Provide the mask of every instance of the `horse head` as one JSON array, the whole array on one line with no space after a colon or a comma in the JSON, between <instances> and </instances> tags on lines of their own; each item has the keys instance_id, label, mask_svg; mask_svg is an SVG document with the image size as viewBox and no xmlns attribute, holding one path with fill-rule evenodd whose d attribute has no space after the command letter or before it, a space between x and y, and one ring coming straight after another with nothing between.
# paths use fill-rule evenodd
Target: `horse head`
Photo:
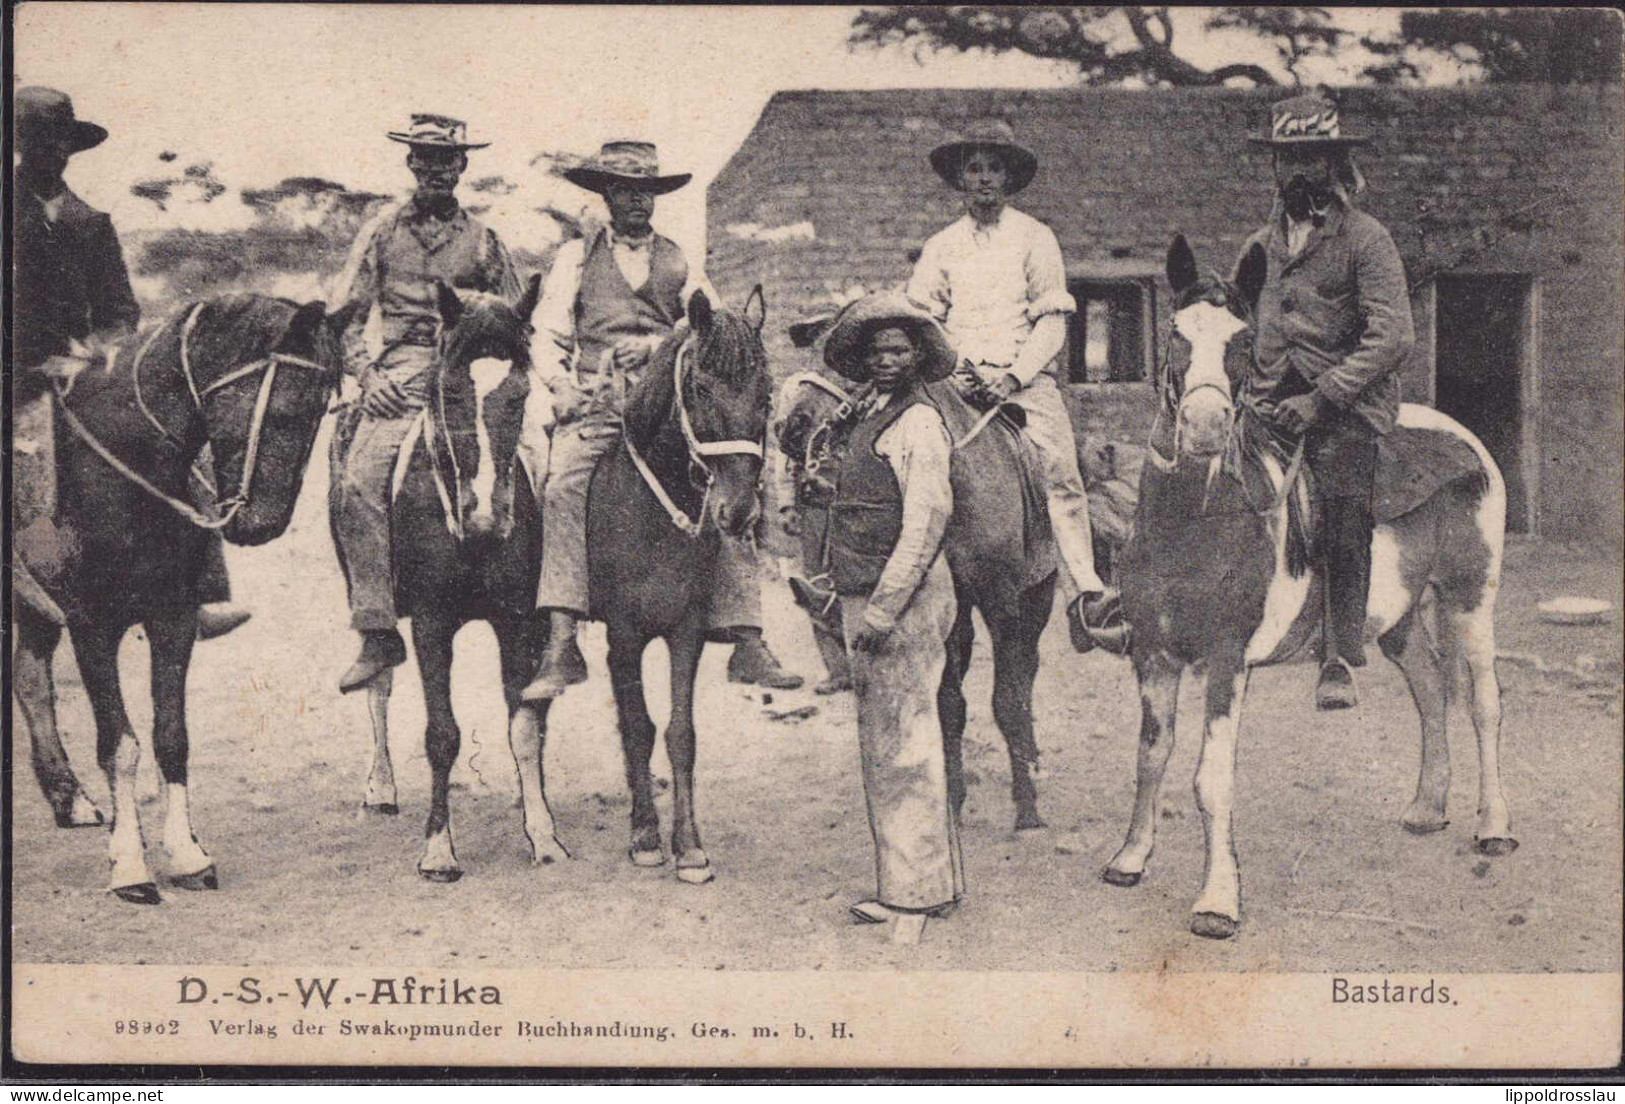
<instances>
[{"instance_id":1,"label":"horse head","mask_svg":"<svg viewBox=\"0 0 1625 1104\"><path fill-rule=\"evenodd\" d=\"M1186 239L1181 234L1171 243L1165 268L1175 299L1163 369L1158 383L1159 399L1158 436L1173 435L1173 460L1184 458L1207 460L1221 452L1229 438L1236 411L1236 398L1253 362L1253 315L1265 275L1266 259L1262 246L1255 243L1242 259L1233 282L1211 270L1202 276Z\"/></svg>"},{"instance_id":2,"label":"horse head","mask_svg":"<svg viewBox=\"0 0 1625 1104\"><path fill-rule=\"evenodd\" d=\"M517 303L510 303L501 297L472 291L461 296L444 282L437 282L437 302L442 321L434 374L430 419L435 457L450 493L455 495L456 531L471 540L505 539L511 534L518 448L529 389L531 315L538 300L541 276L533 275Z\"/></svg>"},{"instance_id":3,"label":"horse head","mask_svg":"<svg viewBox=\"0 0 1625 1104\"><path fill-rule=\"evenodd\" d=\"M759 508L758 487L763 462L762 443L765 438L770 395L766 353L761 338L766 309L761 285L755 286L741 313L712 305L702 290L693 292L688 304L689 335L677 352L674 365L676 414L690 454L691 465L706 482L711 517L726 535L745 536L755 522Z\"/></svg>"},{"instance_id":4,"label":"horse head","mask_svg":"<svg viewBox=\"0 0 1625 1104\"><path fill-rule=\"evenodd\" d=\"M780 451L790 460L808 471L814 471L829 458L831 442L827 428L848 396L840 385L815 372L802 372L787 378L781 386L774 402L774 435Z\"/></svg>"},{"instance_id":5,"label":"horse head","mask_svg":"<svg viewBox=\"0 0 1625 1104\"><path fill-rule=\"evenodd\" d=\"M300 305L266 296L242 294L206 301L186 320L181 347L182 370L193 393L211 450L220 508L228 520L221 530L227 539L239 545L261 545L286 531L314 442L341 372L341 336L358 308L352 305L330 315L320 300Z\"/></svg>"}]
</instances>

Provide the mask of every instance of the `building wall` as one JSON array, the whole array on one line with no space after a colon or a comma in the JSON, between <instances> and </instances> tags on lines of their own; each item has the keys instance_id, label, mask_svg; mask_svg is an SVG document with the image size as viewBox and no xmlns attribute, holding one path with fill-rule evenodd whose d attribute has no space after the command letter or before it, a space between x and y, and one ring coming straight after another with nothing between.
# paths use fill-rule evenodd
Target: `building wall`
<instances>
[{"instance_id":1,"label":"building wall","mask_svg":"<svg viewBox=\"0 0 1625 1104\"><path fill-rule=\"evenodd\" d=\"M710 187L708 273L723 295L738 299L758 280L767 289L771 321L768 350L780 375L806 367L809 354L790 348L782 327L856 283L873 288L901 282L923 240L962 213L959 197L929 170L926 153L972 117L1002 114L1040 157L1040 174L1015 203L1055 227L1071 274L1155 273L1174 231L1186 233L1202 262L1227 269L1247 235L1267 217L1271 189L1268 153L1243 139L1262 130L1274 94L1229 90L1120 91L912 90L884 92L786 92L773 97L752 134ZM1372 137L1360 160L1370 185L1360 203L1389 227L1411 274L1421 336L1431 333L1431 277L1438 272L1521 272L1537 281L1535 383L1540 402L1532 434L1539 447L1537 525L1546 536L1625 544L1621 472L1625 339L1621 325L1625 160L1619 87L1483 86L1440 90L1350 89L1341 94L1344 129ZM1124 440L1141 439L1150 417L1149 387L1115 383L1068 388L1080 429ZM1424 402L1431 394L1431 342L1423 339L1405 375L1407 397ZM1166 290L1158 280L1156 333L1166 321Z\"/></svg>"}]
</instances>

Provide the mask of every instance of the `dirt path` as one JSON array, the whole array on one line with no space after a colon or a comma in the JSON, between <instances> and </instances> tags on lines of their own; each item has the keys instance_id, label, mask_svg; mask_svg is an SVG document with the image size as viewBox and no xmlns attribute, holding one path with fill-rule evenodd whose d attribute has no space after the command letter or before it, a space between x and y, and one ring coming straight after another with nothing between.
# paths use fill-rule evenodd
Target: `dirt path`
<instances>
[{"instance_id":1,"label":"dirt path","mask_svg":"<svg viewBox=\"0 0 1625 1104\"><path fill-rule=\"evenodd\" d=\"M358 819L368 743L364 703L332 688L353 647L322 511L326 475L317 465L288 536L265 549L232 549L238 592L257 617L227 640L199 647L190 683L195 825L222 870L220 893L168 892L161 908L123 906L105 894L105 838L95 831L57 831L27 770L26 733L15 739L14 946L18 961L653 967L1075 969L1599 970L1620 968L1622 742L1618 717L1571 680L1504 662L1504 777L1521 849L1491 862L1471 851L1477 755L1465 715L1453 716L1451 827L1434 837L1410 838L1397 825L1414 788L1418 728L1398 671L1375 657L1362 681L1363 707L1350 714L1315 714L1309 667L1261 671L1253 681L1239 756L1236 822L1247 907L1242 935L1225 945L1192 938L1184 926L1202 871L1200 822L1190 787L1200 729L1187 721L1173 756L1157 855L1141 887L1116 890L1097 877L1121 838L1131 798L1138 705L1126 662L1070 653L1059 615L1047 633L1037 695L1047 832L1012 834L1006 759L988 710L989 657L980 643L971 678L967 761L975 776L963 832L971 897L918 948L893 948L875 930L847 924L845 905L872 891L872 861L849 698L778 695L773 709L815 702L818 715L796 723L767 721L760 701L724 681L725 651L710 647L700 669L698 814L718 880L699 888L626 862L627 803L599 630L585 637L594 679L554 709L546 757L551 805L574 862L532 869L525 855L490 631L478 625L459 638L454 697L465 735L453 816L466 877L455 886L427 885L414 874L429 784L415 671L397 680L392 739L404 811L398 819ZM1619 565L1567 549L1523 544L1512 549L1502 607L1501 647L1618 678L1620 629L1556 629L1536 622L1533 603L1554 593L1593 593L1620 603ZM65 648L59 661L64 739L81 776L101 799L89 708ZM794 668L817 670L810 633L778 590L769 598L769 636ZM149 725L144 642L126 641L124 675L138 732ZM664 652L655 646L647 670L657 721L663 716ZM148 839L156 839L160 805L148 803Z\"/></svg>"}]
</instances>

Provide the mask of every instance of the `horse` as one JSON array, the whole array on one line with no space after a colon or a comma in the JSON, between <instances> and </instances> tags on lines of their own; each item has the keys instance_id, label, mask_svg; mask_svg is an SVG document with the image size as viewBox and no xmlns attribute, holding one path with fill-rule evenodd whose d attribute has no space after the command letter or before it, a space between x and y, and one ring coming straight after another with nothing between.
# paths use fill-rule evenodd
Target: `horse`
<instances>
[{"instance_id":1,"label":"horse","mask_svg":"<svg viewBox=\"0 0 1625 1104\"><path fill-rule=\"evenodd\" d=\"M289 522L320 423L339 377L339 335L350 319L347 310L330 317L323 302L297 303L255 294L232 294L191 304L143 337L130 339L56 391L55 427L58 491L52 555L36 550L33 574L62 611L97 725L97 758L111 788L110 891L127 903L158 904L162 899L147 862L136 797L137 738L126 712L118 673L118 645L131 625L143 625L149 642L154 716L152 744L168 797L163 833L172 885L189 890L218 889L218 867L195 836L189 817L186 681L197 624L198 584L210 528L239 545L260 545L282 534ZM68 763L57 731L52 663L62 627L25 603L17 603L16 696L30 730L35 774L62 828L104 823ZM189 472L207 444L222 497L218 515L202 513L186 500Z\"/></svg>"},{"instance_id":2,"label":"horse","mask_svg":"<svg viewBox=\"0 0 1625 1104\"><path fill-rule=\"evenodd\" d=\"M671 711L664 739L673 771L673 823L671 845L678 880L691 884L707 883L715 876L695 822L693 777L696 755L693 697L694 675L706 639L709 590L722 539L748 539L759 517L758 492L770 396L761 332L767 307L758 284L739 313L714 305L697 289L687 302L686 319L655 350L642 378L626 397L621 442L600 461L588 489L587 534L590 616L606 622L609 664L632 806L629 858L638 867L658 867L665 863L650 771L655 732L641 682L643 652L654 638L664 638L669 650Z\"/></svg>"},{"instance_id":3,"label":"horse","mask_svg":"<svg viewBox=\"0 0 1625 1104\"><path fill-rule=\"evenodd\" d=\"M962 685L969 668L974 638L973 610L980 611L992 638L994 683L991 710L1008 749L1016 831L1044 828L1033 773L1039 754L1033 732L1032 697L1038 666L1038 645L1051 613L1057 566L1042 493L1028 493L1019 448L1031 448L1014 436L1014 428L969 407L950 384L927 384L924 388L942 414L957 445L952 473L955 507L944 543L956 594L957 616L947 641L947 660L938 690L938 708L943 730L950 800L957 814L966 798L962 749L967 707ZM858 399L824 376L808 371L788 378L780 390L785 399L775 433L780 447L815 479L828 479L838 467L841 414L855 408ZM1030 523L1037 525L1037 533L1026 532Z\"/></svg>"},{"instance_id":4,"label":"horse","mask_svg":"<svg viewBox=\"0 0 1625 1104\"><path fill-rule=\"evenodd\" d=\"M1309 498L1300 480L1302 455L1273 442L1266 415L1237 396L1252 363L1251 326L1267 263L1261 245L1248 250L1232 284L1214 274L1199 278L1195 258L1181 235L1166 256L1167 277L1176 297L1171 333L1191 355L1165 359L1134 524L1122 566L1123 605L1133 631L1132 653L1142 706L1135 800L1126 839L1101 876L1113 886L1137 885L1151 856L1163 774L1173 747L1177 692L1185 669L1206 669L1205 728L1195 787L1206 835L1206 876L1189 925L1194 934L1215 939L1234 936L1241 921L1240 874L1231 828L1236 748L1249 673L1254 667L1288 661L1308 648L1323 616L1322 581L1303 532ZM1445 829L1450 770L1445 718L1459 656L1471 679L1470 710L1478 741L1480 781L1475 839L1479 852L1496 857L1516 849L1497 765L1501 715L1495 666L1494 605L1500 584L1506 501L1503 478L1483 444L1458 423L1427 407L1404 403L1379 459L1367 634L1403 673L1421 721L1421 763L1416 795L1401 820L1406 831L1426 834ZM1408 469L1396 458L1406 449L1461 462ZM1422 614L1427 596L1437 609L1438 648Z\"/></svg>"},{"instance_id":5,"label":"horse","mask_svg":"<svg viewBox=\"0 0 1625 1104\"><path fill-rule=\"evenodd\" d=\"M462 742L452 707L450 679L455 635L466 624L480 619L490 624L498 643L504 696L509 714L509 740L518 774L524 828L535 865L550 864L570 856L557 837L542 784L542 750L548 706L520 701L519 693L533 672L546 631L534 615L534 598L540 571L541 509L519 456L520 432L528 390L530 320L542 282L536 274L514 304L484 293L459 294L441 281L436 289L441 326L428 403L401 449L392 484L391 518L396 613L409 618L426 707L425 747L431 770L431 796L418 872L425 881L455 883L464 874L455 850L449 802L450 774ZM388 709L394 673L387 670L366 687L374 744L363 809L391 816L399 811L388 744ZM358 410L351 408L330 449L329 521L342 570L346 570L337 531L343 467Z\"/></svg>"}]
</instances>

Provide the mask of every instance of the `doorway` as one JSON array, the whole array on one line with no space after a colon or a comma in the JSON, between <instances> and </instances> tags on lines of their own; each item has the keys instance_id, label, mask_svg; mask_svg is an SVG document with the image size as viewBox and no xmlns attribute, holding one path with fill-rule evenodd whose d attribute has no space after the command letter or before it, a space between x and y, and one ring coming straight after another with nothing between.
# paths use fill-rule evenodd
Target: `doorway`
<instances>
[{"instance_id":1,"label":"doorway","mask_svg":"<svg viewBox=\"0 0 1625 1104\"><path fill-rule=\"evenodd\" d=\"M1533 281L1523 274L1450 274L1437 276L1435 310L1435 406L1477 435L1501 469L1507 489L1507 531L1527 534L1533 530L1533 500L1538 449L1532 436L1538 413L1535 407Z\"/></svg>"}]
</instances>

